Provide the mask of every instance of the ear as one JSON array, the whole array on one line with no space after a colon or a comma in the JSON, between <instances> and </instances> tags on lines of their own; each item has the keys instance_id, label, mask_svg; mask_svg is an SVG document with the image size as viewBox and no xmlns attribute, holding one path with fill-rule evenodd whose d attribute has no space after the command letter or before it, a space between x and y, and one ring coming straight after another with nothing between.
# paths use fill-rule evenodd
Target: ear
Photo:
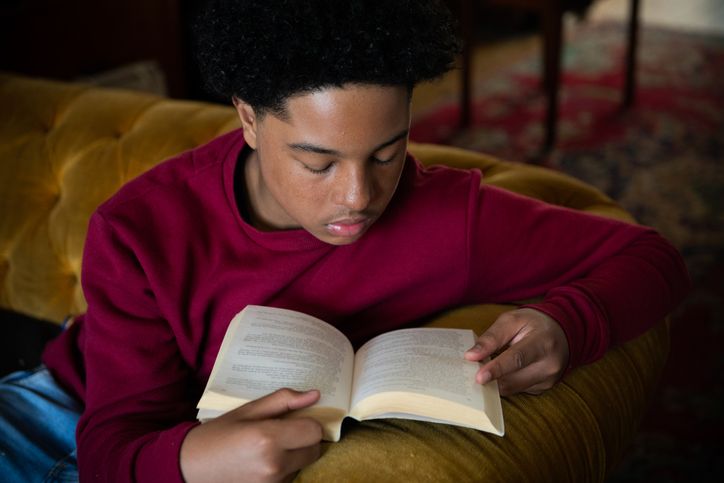
<instances>
[{"instance_id":1,"label":"ear","mask_svg":"<svg viewBox=\"0 0 724 483\"><path fill-rule=\"evenodd\" d=\"M233 97L232 101L241 122L245 142L253 149L257 149L257 137L258 121L257 116L252 106L237 97Z\"/></svg>"}]
</instances>

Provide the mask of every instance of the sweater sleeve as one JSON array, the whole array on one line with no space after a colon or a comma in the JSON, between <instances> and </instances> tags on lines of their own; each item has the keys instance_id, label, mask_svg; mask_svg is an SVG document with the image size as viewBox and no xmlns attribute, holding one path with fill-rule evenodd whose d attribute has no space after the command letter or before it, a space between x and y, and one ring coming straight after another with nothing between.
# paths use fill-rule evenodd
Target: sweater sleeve
<instances>
[{"instance_id":1,"label":"sweater sleeve","mask_svg":"<svg viewBox=\"0 0 724 483\"><path fill-rule=\"evenodd\" d=\"M491 186L474 189L471 205L469 248L470 258L469 301L512 302L541 297L541 301L524 305L544 312L557 320L566 334L569 343L571 368L601 358L610 346L635 338L660 321L679 304L690 288L690 281L682 258L676 249L652 229L548 204Z\"/></svg>"},{"instance_id":2,"label":"sweater sleeve","mask_svg":"<svg viewBox=\"0 0 724 483\"><path fill-rule=\"evenodd\" d=\"M82 280L88 306L84 324L85 337L83 347L86 376L85 408L77 428L78 455L80 478L85 481L162 481L166 482L183 481L179 463L180 446L187 432L196 424L193 420L193 400L189 395L189 370L180 356L173 332L160 314L138 258L134 251L132 241L122 239L98 213L91 218L84 254Z\"/></svg>"}]
</instances>

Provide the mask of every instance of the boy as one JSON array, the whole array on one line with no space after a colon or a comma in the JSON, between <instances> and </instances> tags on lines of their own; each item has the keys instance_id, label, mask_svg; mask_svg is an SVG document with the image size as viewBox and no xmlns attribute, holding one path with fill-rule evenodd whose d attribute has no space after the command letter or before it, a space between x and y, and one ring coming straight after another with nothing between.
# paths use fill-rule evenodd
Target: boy
<instances>
[{"instance_id":1,"label":"boy","mask_svg":"<svg viewBox=\"0 0 724 483\"><path fill-rule=\"evenodd\" d=\"M242 128L174 158L127 184L91 217L84 255L82 280L89 311L47 349L44 361L53 377L44 381L85 406L77 426L78 465L83 479L171 481L286 480L319 457L320 427L314 420L279 418L290 411L315 404L320 393L280 390L202 425L194 421L195 407L231 317L249 303L301 310L333 323L357 344L383 331L407 325L442 310L462 304L522 300L543 295L542 300L502 315L464 357L475 361L500 352L476 374L478 384L497 378L502 394L538 393L551 387L567 369L597 359L612 345L640 334L670 311L686 292L688 281L680 256L666 241L649 229L558 208L480 184L480 173L443 168L423 169L406 151L412 87L442 74L451 67L458 47L448 15L436 1L227 1L212 2L199 21L199 59L213 89L234 102Z\"/></svg>"}]
</instances>

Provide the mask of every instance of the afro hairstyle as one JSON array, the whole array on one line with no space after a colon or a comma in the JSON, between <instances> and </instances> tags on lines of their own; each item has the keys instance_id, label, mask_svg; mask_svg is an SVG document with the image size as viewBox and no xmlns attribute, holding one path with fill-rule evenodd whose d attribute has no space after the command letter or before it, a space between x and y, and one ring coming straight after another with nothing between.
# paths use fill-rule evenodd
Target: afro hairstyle
<instances>
[{"instance_id":1,"label":"afro hairstyle","mask_svg":"<svg viewBox=\"0 0 724 483\"><path fill-rule=\"evenodd\" d=\"M453 19L447 7L438 0L210 0L201 10L194 24L196 56L207 88L214 94L227 100L235 97L244 101L260 114L270 111L281 114L289 97L329 87L340 87L348 83L379 85L405 85L411 91L416 84L439 77L453 67L460 45Z\"/></svg>"}]
</instances>

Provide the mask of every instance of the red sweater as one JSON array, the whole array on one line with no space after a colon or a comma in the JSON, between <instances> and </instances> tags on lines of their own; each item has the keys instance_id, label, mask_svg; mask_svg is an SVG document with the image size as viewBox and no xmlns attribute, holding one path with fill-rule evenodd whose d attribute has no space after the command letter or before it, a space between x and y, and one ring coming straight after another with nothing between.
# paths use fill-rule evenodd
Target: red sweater
<instances>
[{"instance_id":1,"label":"red sweater","mask_svg":"<svg viewBox=\"0 0 724 483\"><path fill-rule=\"evenodd\" d=\"M92 216L84 252L82 279L88 312L47 349L43 360L60 381L86 403L77 431L80 476L85 480L181 481L178 450L187 431L194 425L195 405L208 378L229 320L249 303L301 310L338 326L356 345L379 333L411 324L444 309L469 303L508 302L544 295L543 301L532 306L554 317L566 332L573 367L599 358L613 344L635 337L663 318L682 299L690 284L678 251L650 229L545 204L480 183L481 173L440 167L425 169L409 156L398 190L385 213L358 242L344 246L327 245L302 230L260 232L244 221L235 202L234 173L244 142L238 130L160 165L126 185Z\"/></svg>"}]
</instances>

